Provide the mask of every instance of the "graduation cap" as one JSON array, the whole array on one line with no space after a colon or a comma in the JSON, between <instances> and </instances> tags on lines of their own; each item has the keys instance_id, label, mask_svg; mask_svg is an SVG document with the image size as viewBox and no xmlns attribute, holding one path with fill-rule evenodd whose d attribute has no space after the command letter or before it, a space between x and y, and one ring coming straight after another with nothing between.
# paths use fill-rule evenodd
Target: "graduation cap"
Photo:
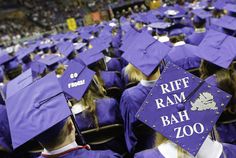
<instances>
[{"instance_id":1,"label":"graduation cap","mask_svg":"<svg viewBox=\"0 0 236 158\"><path fill-rule=\"evenodd\" d=\"M61 78L60 77L60 82L63 90L64 92L78 100L82 100L81 99L86 91L92 80L94 75L95 75L95 72L87 68L87 66L81 62L77 62L77 61L72 60L68 63L68 67Z\"/></svg>"},{"instance_id":2,"label":"graduation cap","mask_svg":"<svg viewBox=\"0 0 236 158\"><path fill-rule=\"evenodd\" d=\"M193 21L197 23L202 22L200 21L204 21L209 18L213 16L212 15L211 13L206 11L202 9L196 9L191 12L195 15Z\"/></svg>"},{"instance_id":3,"label":"graduation cap","mask_svg":"<svg viewBox=\"0 0 236 158\"><path fill-rule=\"evenodd\" d=\"M85 47L86 45L86 43L82 43L80 42L78 43L74 43L73 46L74 44L74 49L78 51L79 50Z\"/></svg>"},{"instance_id":4,"label":"graduation cap","mask_svg":"<svg viewBox=\"0 0 236 158\"><path fill-rule=\"evenodd\" d=\"M156 68L160 63L165 56L167 55L170 50L170 48L166 45L156 40L147 32L143 32L139 34L131 41L133 41L129 48L128 48L122 56L124 59L133 65L147 76L151 75L151 74Z\"/></svg>"},{"instance_id":5,"label":"graduation cap","mask_svg":"<svg viewBox=\"0 0 236 158\"><path fill-rule=\"evenodd\" d=\"M35 51L35 48L34 47L30 47L28 48L24 48L20 49L17 53L17 59L20 60L24 59L24 58Z\"/></svg>"},{"instance_id":6,"label":"graduation cap","mask_svg":"<svg viewBox=\"0 0 236 158\"><path fill-rule=\"evenodd\" d=\"M182 29L178 28L179 29L174 29L170 31L169 36L169 37L178 36L182 34L184 34Z\"/></svg>"},{"instance_id":7,"label":"graduation cap","mask_svg":"<svg viewBox=\"0 0 236 158\"><path fill-rule=\"evenodd\" d=\"M68 105L55 73L53 72L27 86L10 97L6 100L7 110L10 128L13 147L15 149L19 147L30 140L62 121L72 114Z\"/></svg>"},{"instance_id":8,"label":"graduation cap","mask_svg":"<svg viewBox=\"0 0 236 158\"><path fill-rule=\"evenodd\" d=\"M7 83L9 84L6 85L7 87L6 95L8 99L10 97L13 95L17 92L29 85L33 82L33 76L32 71L33 70L29 69L23 73L22 74L18 76L14 79Z\"/></svg>"},{"instance_id":9,"label":"graduation cap","mask_svg":"<svg viewBox=\"0 0 236 158\"><path fill-rule=\"evenodd\" d=\"M236 21L234 17L228 16L226 15L220 18L221 19L212 20L212 21L211 23L224 29L227 31L227 30L231 31L231 34L234 34L236 30Z\"/></svg>"},{"instance_id":10,"label":"graduation cap","mask_svg":"<svg viewBox=\"0 0 236 158\"><path fill-rule=\"evenodd\" d=\"M212 30L209 30L199 45L199 51L195 52L195 55L214 64L227 69L235 57L236 55L235 50L236 44L236 40L234 37L226 35L226 34Z\"/></svg>"},{"instance_id":11,"label":"graduation cap","mask_svg":"<svg viewBox=\"0 0 236 158\"><path fill-rule=\"evenodd\" d=\"M75 58L77 58L81 60L88 66L104 58L104 56L102 52L104 49L104 48L102 45L101 47L98 45L94 46L94 47L83 52L78 54L79 55Z\"/></svg>"},{"instance_id":12,"label":"graduation cap","mask_svg":"<svg viewBox=\"0 0 236 158\"><path fill-rule=\"evenodd\" d=\"M67 42L62 42L58 44L58 51L64 55L66 57L68 57L74 50L74 46L72 42L66 41Z\"/></svg>"},{"instance_id":13,"label":"graduation cap","mask_svg":"<svg viewBox=\"0 0 236 158\"><path fill-rule=\"evenodd\" d=\"M35 72L37 74L41 74L46 70L47 66L46 65L42 63L37 61L33 61L30 66L33 72Z\"/></svg>"},{"instance_id":14,"label":"graduation cap","mask_svg":"<svg viewBox=\"0 0 236 158\"><path fill-rule=\"evenodd\" d=\"M224 9L228 11L230 14L228 15L235 15L236 11L236 4L227 3L224 7Z\"/></svg>"},{"instance_id":15,"label":"graduation cap","mask_svg":"<svg viewBox=\"0 0 236 158\"><path fill-rule=\"evenodd\" d=\"M18 67L19 64L15 56L11 56L7 53L4 53L0 55L0 65L3 65L4 66L4 70L6 71L9 71Z\"/></svg>"},{"instance_id":16,"label":"graduation cap","mask_svg":"<svg viewBox=\"0 0 236 158\"><path fill-rule=\"evenodd\" d=\"M168 63L162 73L156 84L150 92L137 113L136 116L142 122L161 134L187 151L194 156L197 155L200 148L210 132L226 106L230 100L231 96L225 92L211 85L189 73L177 66L171 63Z\"/></svg>"},{"instance_id":17,"label":"graduation cap","mask_svg":"<svg viewBox=\"0 0 236 158\"><path fill-rule=\"evenodd\" d=\"M52 69L56 68L54 67L57 66L59 62L61 62L63 58L59 56L54 54L49 54L51 55L46 55L45 57L38 60L38 62L39 62L47 66L48 68Z\"/></svg>"},{"instance_id":18,"label":"graduation cap","mask_svg":"<svg viewBox=\"0 0 236 158\"><path fill-rule=\"evenodd\" d=\"M165 58L171 61L175 64L184 69L187 70L200 67L201 60L202 59L195 55L195 52L198 52L199 48L196 46L191 45L187 44L185 44L185 45L173 47L168 54L169 55Z\"/></svg>"}]
</instances>

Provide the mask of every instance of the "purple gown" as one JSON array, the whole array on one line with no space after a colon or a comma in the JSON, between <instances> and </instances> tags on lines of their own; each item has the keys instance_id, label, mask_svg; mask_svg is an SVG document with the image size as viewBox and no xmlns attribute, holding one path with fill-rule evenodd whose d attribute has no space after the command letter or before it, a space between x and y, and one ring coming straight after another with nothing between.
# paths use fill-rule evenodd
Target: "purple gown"
<instances>
[{"instance_id":1,"label":"purple gown","mask_svg":"<svg viewBox=\"0 0 236 158\"><path fill-rule=\"evenodd\" d=\"M96 114L98 119L99 126L101 127L107 125L115 124L116 123L120 123L121 121L120 113L118 104L116 100L112 98L104 98L102 99L98 99L96 102L96 106L97 106L96 110ZM83 112L76 115L76 121L79 126L80 130L82 131L90 129L95 128L95 125L91 115L87 110L83 111Z\"/></svg>"},{"instance_id":2,"label":"purple gown","mask_svg":"<svg viewBox=\"0 0 236 158\"><path fill-rule=\"evenodd\" d=\"M135 128L138 124L142 124L135 117L136 114L142 104L150 91L152 88L152 86L143 86L140 82L139 84L124 91L120 102L120 108L122 119L123 117L125 132L125 139L128 151L131 153L135 153L134 152L139 150L139 151L151 148L154 142L154 138L155 132L147 133L145 135L139 136L135 135L134 126Z\"/></svg>"},{"instance_id":3,"label":"purple gown","mask_svg":"<svg viewBox=\"0 0 236 158\"><path fill-rule=\"evenodd\" d=\"M232 123L223 124L221 123L217 124L217 127L216 128L218 133L220 137L221 142L228 143L236 143L236 122L232 122Z\"/></svg>"},{"instance_id":4,"label":"purple gown","mask_svg":"<svg viewBox=\"0 0 236 158\"><path fill-rule=\"evenodd\" d=\"M186 43L197 46L199 45L206 34L206 32L200 32L202 33L194 32L193 34L187 37L186 42Z\"/></svg>"},{"instance_id":5,"label":"purple gown","mask_svg":"<svg viewBox=\"0 0 236 158\"><path fill-rule=\"evenodd\" d=\"M8 121L7 112L5 107L1 105L0 106L0 126L1 124L0 131L0 146L10 151L12 151L10 131Z\"/></svg>"},{"instance_id":6,"label":"purple gown","mask_svg":"<svg viewBox=\"0 0 236 158\"><path fill-rule=\"evenodd\" d=\"M157 148L153 148L153 149L146 150L135 154L134 158L165 158L160 152ZM223 152L220 157L221 158L235 158L236 156L236 146L231 144L224 144L223 142L222 146L223 144Z\"/></svg>"},{"instance_id":7,"label":"purple gown","mask_svg":"<svg viewBox=\"0 0 236 158\"><path fill-rule=\"evenodd\" d=\"M101 78L102 78L104 82L104 86L107 88L113 87L117 87L121 89L123 89L123 83L120 77L116 72L112 71L102 71L100 72Z\"/></svg>"},{"instance_id":8,"label":"purple gown","mask_svg":"<svg viewBox=\"0 0 236 158\"><path fill-rule=\"evenodd\" d=\"M70 150L69 150L66 152L62 153L57 156L57 158L122 158L122 156L113 152L109 150L99 151L100 150L95 151L84 149L79 149L75 148ZM52 156L46 155L42 155L37 158L55 158L55 157L53 154Z\"/></svg>"},{"instance_id":9,"label":"purple gown","mask_svg":"<svg viewBox=\"0 0 236 158\"><path fill-rule=\"evenodd\" d=\"M116 58L113 58L111 59L106 63L108 71L119 71L120 72L122 68L120 61Z\"/></svg>"}]
</instances>

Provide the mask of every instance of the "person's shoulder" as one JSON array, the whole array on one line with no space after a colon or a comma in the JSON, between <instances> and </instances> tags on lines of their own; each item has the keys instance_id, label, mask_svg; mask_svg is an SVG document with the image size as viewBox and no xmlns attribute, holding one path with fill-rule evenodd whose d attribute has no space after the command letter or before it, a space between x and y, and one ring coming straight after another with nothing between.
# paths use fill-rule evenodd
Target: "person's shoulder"
<instances>
[{"instance_id":1,"label":"person's shoulder","mask_svg":"<svg viewBox=\"0 0 236 158\"><path fill-rule=\"evenodd\" d=\"M102 104L106 103L104 104L110 104L114 105L118 103L117 102L116 99L108 97L103 98L99 99L98 98L97 103L100 104L100 103Z\"/></svg>"},{"instance_id":2,"label":"person's shoulder","mask_svg":"<svg viewBox=\"0 0 236 158\"><path fill-rule=\"evenodd\" d=\"M154 149L150 149L139 152L134 155L134 158L164 158L162 154L161 154L157 148L152 148Z\"/></svg>"}]
</instances>

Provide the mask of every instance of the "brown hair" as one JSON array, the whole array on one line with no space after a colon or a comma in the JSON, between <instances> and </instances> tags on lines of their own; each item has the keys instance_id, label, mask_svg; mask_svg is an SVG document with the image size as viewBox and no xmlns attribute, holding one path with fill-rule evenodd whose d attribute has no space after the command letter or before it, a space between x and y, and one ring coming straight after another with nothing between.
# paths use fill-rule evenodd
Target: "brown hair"
<instances>
[{"instance_id":1,"label":"brown hair","mask_svg":"<svg viewBox=\"0 0 236 158\"><path fill-rule=\"evenodd\" d=\"M224 91L232 95L232 97L225 110L227 112L233 114L231 113L235 113L236 115L236 107L235 103L236 97L236 79L234 75L231 70L225 70L223 69L215 73L216 77L217 86Z\"/></svg>"},{"instance_id":2,"label":"brown hair","mask_svg":"<svg viewBox=\"0 0 236 158\"><path fill-rule=\"evenodd\" d=\"M201 79L205 79L210 76L214 74L218 71L222 69L224 69L212 63L205 60L202 60L200 67L200 77Z\"/></svg>"}]
</instances>

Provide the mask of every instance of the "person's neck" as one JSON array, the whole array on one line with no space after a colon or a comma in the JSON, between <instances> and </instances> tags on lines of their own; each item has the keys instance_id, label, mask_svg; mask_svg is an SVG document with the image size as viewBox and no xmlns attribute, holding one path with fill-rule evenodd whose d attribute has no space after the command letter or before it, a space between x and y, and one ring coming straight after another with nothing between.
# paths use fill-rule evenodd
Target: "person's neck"
<instances>
[{"instance_id":1,"label":"person's neck","mask_svg":"<svg viewBox=\"0 0 236 158\"><path fill-rule=\"evenodd\" d=\"M52 147L46 147L44 148L48 151L52 151L57 150L66 146L74 142L75 140L76 139L72 139L69 137L65 139L64 142L59 144Z\"/></svg>"}]
</instances>

